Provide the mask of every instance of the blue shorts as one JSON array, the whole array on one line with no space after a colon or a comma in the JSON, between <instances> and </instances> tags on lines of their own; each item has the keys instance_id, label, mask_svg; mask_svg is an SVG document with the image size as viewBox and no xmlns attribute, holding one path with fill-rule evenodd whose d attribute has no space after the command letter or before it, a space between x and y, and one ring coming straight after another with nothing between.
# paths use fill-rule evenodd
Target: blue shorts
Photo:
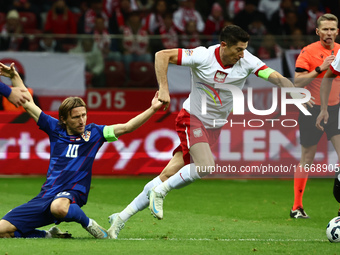
<instances>
[{"instance_id":1,"label":"blue shorts","mask_svg":"<svg viewBox=\"0 0 340 255\"><path fill-rule=\"evenodd\" d=\"M61 221L52 215L50 211L50 206L52 202L56 199L64 197L69 199L73 203L77 203L80 207L84 204L81 198L82 193L75 191L68 191L70 190L58 193L56 196L44 197L37 196L28 202L17 207L8 212L2 219L6 220L15 226L18 230L24 234L29 232L37 228L48 225L54 223L58 225Z\"/></svg>"}]
</instances>

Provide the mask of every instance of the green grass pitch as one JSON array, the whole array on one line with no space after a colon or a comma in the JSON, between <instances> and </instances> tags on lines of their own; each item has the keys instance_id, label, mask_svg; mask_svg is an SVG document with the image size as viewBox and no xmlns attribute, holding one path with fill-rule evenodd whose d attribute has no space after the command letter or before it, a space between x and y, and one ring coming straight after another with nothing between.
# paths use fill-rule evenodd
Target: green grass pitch
<instances>
[{"instance_id":1,"label":"green grass pitch","mask_svg":"<svg viewBox=\"0 0 340 255\"><path fill-rule=\"evenodd\" d=\"M0 239L0 255L45 254L158 254L318 254L340 254L340 244L328 242L325 233L325 228L329 220L337 215L338 205L332 195L333 179L312 179L308 180L304 198L304 206L311 218L307 220L289 218L289 212L293 199L293 181L276 179L264 180L255 179L247 180L215 180L209 179L198 181L184 189L172 191L166 198L164 204L164 219L160 221L152 217L148 209L144 210L130 219L120 234L118 240L99 240L92 238L78 223L62 223L58 226L64 231L68 231L73 234L74 239ZM122 210L139 193L150 178L93 178L88 204L82 208L88 216L94 219L105 228L109 228L108 215ZM14 207L26 202L37 194L44 180L41 176L32 178L0 178L0 217ZM42 228L47 230L53 225Z\"/></svg>"}]
</instances>

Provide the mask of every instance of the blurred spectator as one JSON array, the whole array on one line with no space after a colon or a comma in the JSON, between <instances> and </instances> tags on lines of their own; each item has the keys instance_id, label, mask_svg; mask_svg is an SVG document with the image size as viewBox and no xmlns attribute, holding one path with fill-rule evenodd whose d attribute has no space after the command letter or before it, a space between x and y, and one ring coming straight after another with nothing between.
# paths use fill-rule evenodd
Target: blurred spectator
<instances>
[{"instance_id":1,"label":"blurred spectator","mask_svg":"<svg viewBox=\"0 0 340 255\"><path fill-rule=\"evenodd\" d=\"M55 39L53 35L49 32L44 32L43 36L40 38L38 47L37 51L42 52L62 52L63 50L59 41Z\"/></svg>"},{"instance_id":2,"label":"blurred spectator","mask_svg":"<svg viewBox=\"0 0 340 255\"><path fill-rule=\"evenodd\" d=\"M12 10L7 13L6 20L6 22L2 29L1 33L0 44L0 50L5 51L24 51L28 50L29 46L29 41L27 37L20 35L24 32L21 24L19 14L17 10Z\"/></svg>"},{"instance_id":3,"label":"blurred spectator","mask_svg":"<svg viewBox=\"0 0 340 255\"><path fill-rule=\"evenodd\" d=\"M222 12L222 17L227 17L227 8L226 8L228 0L198 0L200 1L194 0L195 4L195 8L200 14L203 20L206 21L211 13L212 8L215 3L218 3L221 8Z\"/></svg>"},{"instance_id":4,"label":"blurred spectator","mask_svg":"<svg viewBox=\"0 0 340 255\"><path fill-rule=\"evenodd\" d=\"M244 30L248 32L249 32L249 25L256 19L257 21L261 21L265 26L267 26L267 22L265 14L257 10L256 0L246 0L244 10L240 11L235 17L233 21L235 25L239 26Z\"/></svg>"},{"instance_id":5,"label":"blurred spectator","mask_svg":"<svg viewBox=\"0 0 340 255\"><path fill-rule=\"evenodd\" d=\"M120 0L119 5L120 6L114 10L116 11L113 11L111 16L110 19L110 33L115 34L122 34L123 30L123 28L125 25L128 18L128 16L132 9L131 10L131 5L129 0Z\"/></svg>"},{"instance_id":6,"label":"blurred spectator","mask_svg":"<svg viewBox=\"0 0 340 255\"><path fill-rule=\"evenodd\" d=\"M258 10L261 12L265 14L268 21L271 20L273 14L279 10L282 0L260 0L258 6Z\"/></svg>"},{"instance_id":7,"label":"blurred spectator","mask_svg":"<svg viewBox=\"0 0 340 255\"><path fill-rule=\"evenodd\" d=\"M103 0L103 9L108 18L111 18L112 14L116 11L117 8L119 8L120 2L120 0Z\"/></svg>"},{"instance_id":8,"label":"blurred spectator","mask_svg":"<svg viewBox=\"0 0 340 255\"><path fill-rule=\"evenodd\" d=\"M109 27L109 19L105 12L104 11L102 0L92 0L90 3L90 8L87 9L79 19L78 21L77 28L77 32L80 34L92 34L94 30L95 22L97 16L99 15L103 17L104 19L105 28L108 29Z\"/></svg>"},{"instance_id":9,"label":"blurred spectator","mask_svg":"<svg viewBox=\"0 0 340 255\"><path fill-rule=\"evenodd\" d=\"M73 13L81 13L81 5L83 0L65 0L66 4Z\"/></svg>"},{"instance_id":10,"label":"blurred spectator","mask_svg":"<svg viewBox=\"0 0 340 255\"><path fill-rule=\"evenodd\" d=\"M86 63L86 71L90 73L92 76L92 81L91 83L93 87L104 87L105 85L104 66L104 60L102 54L94 40L92 38L88 37L80 40L79 41L76 47L72 49L70 49L69 53L76 54L80 54L84 56Z\"/></svg>"},{"instance_id":11,"label":"blurred spectator","mask_svg":"<svg viewBox=\"0 0 340 255\"><path fill-rule=\"evenodd\" d=\"M187 49L192 49L197 47L201 45L202 44L199 38L199 34L197 30L197 28L196 21L192 20L191 20L187 22L185 28L185 34L184 32L181 36L181 47Z\"/></svg>"},{"instance_id":12,"label":"blurred spectator","mask_svg":"<svg viewBox=\"0 0 340 255\"><path fill-rule=\"evenodd\" d=\"M296 9L294 5L293 0L282 0L280 4L279 8L272 16L268 25L268 29L270 33L277 35L282 35L291 34L292 29L291 25L297 22L298 20ZM293 13L296 13L295 18ZM296 25L293 26L296 27Z\"/></svg>"},{"instance_id":13,"label":"blurred spectator","mask_svg":"<svg viewBox=\"0 0 340 255\"><path fill-rule=\"evenodd\" d=\"M136 3L138 10L143 11L150 11L150 10L154 4L154 0L136 0Z\"/></svg>"},{"instance_id":14,"label":"blurred spectator","mask_svg":"<svg viewBox=\"0 0 340 255\"><path fill-rule=\"evenodd\" d=\"M126 24L123 28L123 51L124 49L123 57L123 61L126 69L129 74L129 67L131 62L139 61L144 62L152 62L152 57L149 51L149 39L147 31L143 29L139 11L134 11L129 14L128 20Z\"/></svg>"},{"instance_id":15,"label":"blurred spectator","mask_svg":"<svg viewBox=\"0 0 340 255\"><path fill-rule=\"evenodd\" d=\"M117 61L121 61L121 55L119 51L114 52L110 51L111 47L111 39L108 31L106 27L105 26L105 21L103 17L99 15L96 18L94 32L94 39L99 49L102 53L104 59L109 59Z\"/></svg>"},{"instance_id":16,"label":"blurred spectator","mask_svg":"<svg viewBox=\"0 0 340 255\"><path fill-rule=\"evenodd\" d=\"M165 49L169 49L178 48L178 35L176 31L176 29L173 23L173 17L172 13L169 12L164 15L164 24L160 27L156 33L161 35L161 45L158 49L154 49L154 52L157 52L158 50Z\"/></svg>"},{"instance_id":17,"label":"blurred spectator","mask_svg":"<svg viewBox=\"0 0 340 255\"><path fill-rule=\"evenodd\" d=\"M196 22L196 28L199 33L202 33L204 30L204 26L205 24L199 12L195 10L194 5L194 0L180 0L180 6L178 10L174 12L173 19L174 24L179 33L184 33L185 31L185 27L187 22L192 20Z\"/></svg>"},{"instance_id":18,"label":"blurred spectator","mask_svg":"<svg viewBox=\"0 0 340 255\"><path fill-rule=\"evenodd\" d=\"M324 9L322 5L319 0L307 0L300 4L300 7L301 23L303 26L303 28L308 35L315 35L315 25L318 18L324 14Z\"/></svg>"},{"instance_id":19,"label":"blurred spectator","mask_svg":"<svg viewBox=\"0 0 340 255\"><path fill-rule=\"evenodd\" d=\"M77 30L75 21L73 13L69 10L65 2L65 0L59 0L55 1L51 8L48 12L47 15L44 29L45 31L49 31L54 34L76 34Z\"/></svg>"},{"instance_id":20,"label":"blurred spectator","mask_svg":"<svg viewBox=\"0 0 340 255\"><path fill-rule=\"evenodd\" d=\"M286 18L282 28L283 35L292 35L292 32L296 29L300 28L299 21L299 19L297 15L297 12L293 11L287 11L285 16Z\"/></svg>"},{"instance_id":21,"label":"blurred spectator","mask_svg":"<svg viewBox=\"0 0 340 255\"><path fill-rule=\"evenodd\" d=\"M205 23L204 35L210 36L219 35L221 30L222 30L224 24L224 20L223 15L222 8L219 3L214 3L212 7L211 12L207 19Z\"/></svg>"},{"instance_id":22,"label":"blurred spectator","mask_svg":"<svg viewBox=\"0 0 340 255\"><path fill-rule=\"evenodd\" d=\"M103 9L106 14L108 18L110 18L115 14L116 10L120 8L122 9L126 9L125 6L129 5L129 12L132 11L138 10L138 8L136 0L129 0L124 2L126 3L122 3L122 0L103 0Z\"/></svg>"},{"instance_id":23,"label":"blurred spectator","mask_svg":"<svg viewBox=\"0 0 340 255\"><path fill-rule=\"evenodd\" d=\"M278 58L282 56L282 50L281 48L276 41L276 40L275 36L271 34L268 34L264 36L261 45L258 50L256 55L261 59L267 59Z\"/></svg>"},{"instance_id":24,"label":"blurred spectator","mask_svg":"<svg viewBox=\"0 0 340 255\"><path fill-rule=\"evenodd\" d=\"M61 45L59 41L55 39L53 34L49 31L45 31L39 41L39 43L37 51L42 52L61 52L63 51Z\"/></svg>"},{"instance_id":25,"label":"blurred spectator","mask_svg":"<svg viewBox=\"0 0 340 255\"><path fill-rule=\"evenodd\" d=\"M165 13L167 12L167 4L165 0L156 0L155 4L154 4L150 14L145 17L147 18L143 19L143 23L144 29L146 29L147 30L149 34L155 34L156 30L157 30L162 26L164 25L164 21L163 21Z\"/></svg>"},{"instance_id":26,"label":"blurred spectator","mask_svg":"<svg viewBox=\"0 0 340 255\"><path fill-rule=\"evenodd\" d=\"M41 1L37 0L36 1L32 0L13 0L13 4L11 8L11 9L15 9L19 12L29 12L34 13L35 16L37 21L37 29L42 27L42 23L40 13L42 10L40 6L41 6Z\"/></svg>"},{"instance_id":27,"label":"blurred spectator","mask_svg":"<svg viewBox=\"0 0 340 255\"><path fill-rule=\"evenodd\" d=\"M262 15L255 15L253 18L252 22L249 24L248 29L248 33L251 35L261 36L267 34L267 30L265 25L263 22Z\"/></svg>"},{"instance_id":28,"label":"blurred spectator","mask_svg":"<svg viewBox=\"0 0 340 255\"><path fill-rule=\"evenodd\" d=\"M237 14L244 9L245 5L245 1L243 0L230 0L229 2L228 0L227 9L228 10L227 14L230 19L234 19Z\"/></svg>"},{"instance_id":29,"label":"blurred spectator","mask_svg":"<svg viewBox=\"0 0 340 255\"><path fill-rule=\"evenodd\" d=\"M289 43L287 48L292 49L301 49L307 45L308 43L305 41L304 36L301 29L297 28L293 30L291 34L292 36L290 37L291 39Z\"/></svg>"}]
</instances>

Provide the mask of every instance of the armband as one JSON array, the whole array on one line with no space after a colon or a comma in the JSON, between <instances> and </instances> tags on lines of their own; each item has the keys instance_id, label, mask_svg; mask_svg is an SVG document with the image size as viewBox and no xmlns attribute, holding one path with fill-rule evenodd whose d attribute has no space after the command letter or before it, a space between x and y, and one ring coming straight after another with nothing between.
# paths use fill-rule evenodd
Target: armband
<instances>
[{"instance_id":1,"label":"armband","mask_svg":"<svg viewBox=\"0 0 340 255\"><path fill-rule=\"evenodd\" d=\"M269 80L268 79L271 73L272 75L272 73L276 71L272 69L268 67L269 68L263 69L265 70L260 70L258 73L258 77L259 77L265 80Z\"/></svg>"},{"instance_id":2,"label":"armband","mask_svg":"<svg viewBox=\"0 0 340 255\"><path fill-rule=\"evenodd\" d=\"M115 136L114 129L113 125L109 126L105 126L103 130L103 135L105 139L109 142L117 141L119 139Z\"/></svg>"}]
</instances>

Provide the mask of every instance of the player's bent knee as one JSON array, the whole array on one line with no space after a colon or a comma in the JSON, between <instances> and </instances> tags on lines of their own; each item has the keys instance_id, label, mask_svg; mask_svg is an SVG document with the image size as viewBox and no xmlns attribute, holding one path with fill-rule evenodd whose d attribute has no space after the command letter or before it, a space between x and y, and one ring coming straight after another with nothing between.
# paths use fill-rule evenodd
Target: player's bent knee
<instances>
[{"instance_id":1,"label":"player's bent knee","mask_svg":"<svg viewBox=\"0 0 340 255\"><path fill-rule=\"evenodd\" d=\"M9 238L14 237L14 233L17 229L16 227L9 222L5 220L0 220L0 238Z\"/></svg>"},{"instance_id":2,"label":"player's bent knee","mask_svg":"<svg viewBox=\"0 0 340 255\"><path fill-rule=\"evenodd\" d=\"M50 209L51 213L57 218L62 218L66 217L66 216L68 212L68 206L62 201L61 201L57 199L52 202Z\"/></svg>"}]
</instances>

